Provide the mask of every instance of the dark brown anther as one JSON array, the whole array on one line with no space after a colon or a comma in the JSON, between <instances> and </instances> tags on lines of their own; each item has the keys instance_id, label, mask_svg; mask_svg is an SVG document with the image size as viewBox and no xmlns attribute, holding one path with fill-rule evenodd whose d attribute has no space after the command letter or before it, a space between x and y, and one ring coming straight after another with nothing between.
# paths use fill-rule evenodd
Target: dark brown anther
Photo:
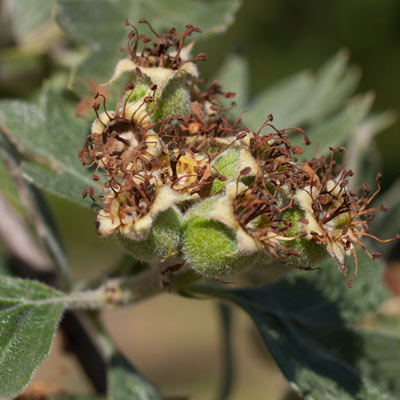
<instances>
[{"instance_id":1,"label":"dark brown anther","mask_svg":"<svg viewBox=\"0 0 400 400\"><path fill-rule=\"evenodd\" d=\"M147 43L151 42L151 38L147 36L143 35L140 36L140 37L143 42L143 43Z\"/></svg>"},{"instance_id":2,"label":"dark brown anther","mask_svg":"<svg viewBox=\"0 0 400 400\"><path fill-rule=\"evenodd\" d=\"M306 145L310 145L311 143L311 141L309 137L304 132L304 139L303 143Z\"/></svg>"},{"instance_id":3,"label":"dark brown anther","mask_svg":"<svg viewBox=\"0 0 400 400\"><path fill-rule=\"evenodd\" d=\"M88 194L88 190L89 189L85 188L82 193L82 198L86 198Z\"/></svg>"},{"instance_id":4,"label":"dark brown anther","mask_svg":"<svg viewBox=\"0 0 400 400\"><path fill-rule=\"evenodd\" d=\"M206 53L200 53L196 55L195 60L200 60L204 61L208 58L207 57Z\"/></svg>"},{"instance_id":5,"label":"dark brown anther","mask_svg":"<svg viewBox=\"0 0 400 400\"><path fill-rule=\"evenodd\" d=\"M363 183L365 184L362 184L362 188L367 194L370 193L371 189L370 188L367 184Z\"/></svg>"},{"instance_id":6,"label":"dark brown anther","mask_svg":"<svg viewBox=\"0 0 400 400\"><path fill-rule=\"evenodd\" d=\"M150 90L155 91L157 90L157 85L156 84L152 84L151 86L150 84Z\"/></svg>"},{"instance_id":7,"label":"dark brown anther","mask_svg":"<svg viewBox=\"0 0 400 400\"><path fill-rule=\"evenodd\" d=\"M251 171L251 167L247 167L245 168L240 171L240 175L246 175L250 173Z\"/></svg>"},{"instance_id":8,"label":"dark brown anther","mask_svg":"<svg viewBox=\"0 0 400 400\"><path fill-rule=\"evenodd\" d=\"M190 24L188 24L187 23L186 28L189 32L195 32L202 33L202 30L201 29Z\"/></svg>"},{"instance_id":9,"label":"dark brown anther","mask_svg":"<svg viewBox=\"0 0 400 400\"><path fill-rule=\"evenodd\" d=\"M142 23L143 23L147 24L150 29L155 36L158 37L160 36L153 28L151 24L150 24L146 18L142 18L137 22Z\"/></svg>"},{"instance_id":10,"label":"dark brown anther","mask_svg":"<svg viewBox=\"0 0 400 400\"><path fill-rule=\"evenodd\" d=\"M242 132L236 135L236 137L237 140L240 140L246 137L247 135L247 133L246 132Z\"/></svg>"},{"instance_id":11,"label":"dark brown anther","mask_svg":"<svg viewBox=\"0 0 400 400\"><path fill-rule=\"evenodd\" d=\"M381 257L382 254L378 252L372 254L372 259L376 259Z\"/></svg>"},{"instance_id":12,"label":"dark brown anther","mask_svg":"<svg viewBox=\"0 0 400 400\"><path fill-rule=\"evenodd\" d=\"M294 146L293 149L296 154L301 155L303 152L303 150L298 146Z\"/></svg>"}]
</instances>

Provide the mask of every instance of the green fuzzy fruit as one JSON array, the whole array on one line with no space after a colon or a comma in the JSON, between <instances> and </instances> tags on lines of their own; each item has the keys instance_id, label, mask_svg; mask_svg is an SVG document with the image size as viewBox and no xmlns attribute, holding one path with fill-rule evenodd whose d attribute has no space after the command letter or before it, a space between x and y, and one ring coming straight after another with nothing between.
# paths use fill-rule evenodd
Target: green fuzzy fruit
<instances>
[{"instance_id":1,"label":"green fuzzy fruit","mask_svg":"<svg viewBox=\"0 0 400 400\"><path fill-rule=\"evenodd\" d=\"M211 192L211 194L214 194L221 190L229 180L233 176L238 173L238 170L240 158L240 150L237 148L233 148L226 151L221 154L213 161L212 165L219 173L227 178L225 182L218 179L214 180Z\"/></svg>"},{"instance_id":2,"label":"green fuzzy fruit","mask_svg":"<svg viewBox=\"0 0 400 400\"><path fill-rule=\"evenodd\" d=\"M291 241L282 241L281 244L286 248L295 250L300 254L299 256L293 255L288 256L286 261L293 266L310 267L320 262L328 256L328 254L325 247L312 241L308 240L303 237L299 237ZM294 224L293 228L288 232L287 236L290 237L296 236L300 231L304 230L304 225L299 219L304 217L304 212L298 207L294 207L285 212L283 218L288 219Z\"/></svg>"},{"instance_id":3,"label":"green fuzzy fruit","mask_svg":"<svg viewBox=\"0 0 400 400\"><path fill-rule=\"evenodd\" d=\"M151 79L148 77L144 77L136 83L136 86L133 92L130 96L129 101L132 102L149 95L153 92L149 89L152 84Z\"/></svg>"},{"instance_id":4,"label":"green fuzzy fruit","mask_svg":"<svg viewBox=\"0 0 400 400\"><path fill-rule=\"evenodd\" d=\"M245 254L239 251L235 232L221 222L207 218L207 212L211 210L220 196L207 199L200 203L189 212L183 224L183 250L185 258L189 265L199 274L206 277L226 277L243 270L253 264L258 258L259 254Z\"/></svg>"},{"instance_id":5,"label":"green fuzzy fruit","mask_svg":"<svg viewBox=\"0 0 400 400\"><path fill-rule=\"evenodd\" d=\"M181 213L176 207L170 207L170 208L160 213L154 220L147 238L140 241L135 241L123 235L118 236L120 242L125 250L138 260L150 262L159 260L162 258L168 257L175 254L179 245L181 236Z\"/></svg>"},{"instance_id":6,"label":"green fuzzy fruit","mask_svg":"<svg viewBox=\"0 0 400 400\"><path fill-rule=\"evenodd\" d=\"M172 117L178 115L187 116L189 111L191 102L189 90L186 86L185 80L181 79L175 79L170 81L163 91L159 100L156 101L156 107L154 112L152 115L152 120L155 122L161 121L169 117Z\"/></svg>"}]
</instances>

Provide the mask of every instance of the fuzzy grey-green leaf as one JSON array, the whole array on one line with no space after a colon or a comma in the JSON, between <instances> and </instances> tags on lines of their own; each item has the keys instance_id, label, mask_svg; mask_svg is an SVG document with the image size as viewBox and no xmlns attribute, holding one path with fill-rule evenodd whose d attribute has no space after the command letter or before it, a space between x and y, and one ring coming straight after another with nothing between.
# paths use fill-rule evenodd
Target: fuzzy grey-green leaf
<instances>
[{"instance_id":1,"label":"fuzzy grey-green leaf","mask_svg":"<svg viewBox=\"0 0 400 400\"><path fill-rule=\"evenodd\" d=\"M222 84L225 91L233 92L235 93L235 97L231 99L227 99L221 98L221 103L229 109L233 100L236 104L236 106L228 112L231 116L236 117L242 112L247 100L249 89L249 72L248 64L245 58L235 54L231 54L226 59L220 68L215 79Z\"/></svg>"},{"instance_id":2,"label":"fuzzy grey-green leaf","mask_svg":"<svg viewBox=\"0 0 400 400\"><path fill-rule=\"evenodd\" d=\"M41 283L3 276L0 277L0 397L13 397L23 389L29 382L34 372L40 364L48 355L56 327L64 307L62 294Z\"/></svg>"},{"instance_id":3,"label":"fuzzy grey-green leaf","mask_svg":"<svg viewBox=\"0 0 400 400\"><path fill-rule=\"evenodd\" d=\"M279 127L285 126L321 123L329 114L337 109L354 90L359 80L359 75L358 71L347 66L348 54L342 50L324 64L315 76L307 72L298 73L276 84L270 88L266 88L255 100L248 113L244 115L243 120L248 123L250 128L257 129L265 121L267 114L273 114L275 122Z\"/></svg>"},{"instance_id":4,"label":"fuzzy grey-green leaf","mask_svg":"<svg viewBox=\"0 0 400 400\"><path fill-rule=\"evenodd\" d=\"M264 342L277 362L283 373L296 389L307 399L320 400L375 400L392 399L371 377L363 375L357 364L335 352L335 344L331 339L324 341L324 335L340 328L348 329L363 315L377 309L389 296L382 280L383 267L380 263L369 259L362 251L357 251L361 270L351 289L347 288L346 279L338 272L333 260L329 260L321 264L319 271L295 273L277 282L263 287L233 290L215 289L198 290L233 302L243 308L255 322Z\"/></svg>"},{"instance_id":5,"label":"fuzzy grey-green leaf","mask_svg":"<svg viewBox=\"0 0 400 400\"><path fill-rule=\"evenodd\" d=\"M366 116L370 108L371 108L374 97L372 93L368 93L366 94L352 99L342 111L327 121L314 127L307 132L313 144L306 149L302 156L305 158L310 157L315 153L316 145L318 149L318 154L327 154L329 147L336 147L346 142L351 135L354 134L356 128Z\"/></svg>"},{"instance_id":6,"label":"fuzzy grey-green leaf","mask_svg":"<svg viewBox=\"0 0 400 400\"><path fill-rule=\"evenodd\" d=\"M162 398L156 389L142 376L129 364L127 360L118 354L112 357L110 366L108 372L108 391L107 400L162 400Z\"/></svg>"},{"instance_id":7,"label":"fuzzy grey-green leaf","mask_svg":"<svg viewBox=\"0 0 400 400\"><path fill-rule=\"evenodd\" d=\"M92 184L91 174L81 163L78 159L78 150L82 147L87 126L87 121L81 120L75 116L71 107L60 94L45 88L42 93L40 105L36 106L22 101L0 101L0 128L26 157L35 159L38 163L27 162L24 166L24 176L40 187L86 206L90 206L90 201L81 200L81 194L84 188Z\"/></svg>"}]
</instances>

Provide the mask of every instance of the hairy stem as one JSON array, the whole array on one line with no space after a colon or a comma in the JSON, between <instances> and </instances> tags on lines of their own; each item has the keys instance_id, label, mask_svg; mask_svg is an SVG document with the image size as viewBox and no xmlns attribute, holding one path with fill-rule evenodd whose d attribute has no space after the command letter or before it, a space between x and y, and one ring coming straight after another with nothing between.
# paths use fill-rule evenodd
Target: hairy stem
<instances>
[{"instance_id":1,"label":"hairy stem","mask_svg":"<svg viewBox=\"0 0 400 400\"><path fill-rule=\"evenodd\" d=\"M89 309L95 309L104 308L108 306L125 306L133 304L166 291L180 291L201 278L192 271L185 271L178 274L172 279L165 278L159 270L149 269L137 275L127 277L113 278L108 280L96 289L79 292L72 292L66 303L66 307L70 309L78 308Z\"/></svg>"}]
</instances>

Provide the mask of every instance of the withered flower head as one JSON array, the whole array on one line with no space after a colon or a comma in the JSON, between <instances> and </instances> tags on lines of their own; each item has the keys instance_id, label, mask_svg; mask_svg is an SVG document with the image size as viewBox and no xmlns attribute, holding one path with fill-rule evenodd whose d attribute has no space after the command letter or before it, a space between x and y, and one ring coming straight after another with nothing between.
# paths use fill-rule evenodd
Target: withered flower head
<instances>
[{"instance_id":1,"label":"withered flower head","mask_svg":"<svg viewBox=\"0 0 400 400\"><path fill-rule=\"evenodd\" d=\"M147 20L143 18L138 22L147 24L155 37L152 39L145 35L139 33L136 27L125 20L126 25L132 27L132 29L128 36L128 44L127 49L121 48L121 50L129 52L129 57L124 59L120 60L115 68L113 76L105 85L109 85L116 81L124 74L129 74L136 79L148 78L151 82L157 86L155 97L159 99L167 85L174 81L181 79L198 78L197 66L193 63L199 60L205 60L206 57L204 53L199 53L195 58L190 58L190 51L193 45L184 46L186 39L194 32L201 33L201 30L188 24L185 31L181 34L177 32L175 28L171 28L168 32L159 34L154 30Z\"/></svg>"},{"instance_id":2,"label":"withered flower head","mask_svg":"<svg viewBox=\"0 0 400 400\"><path fill-rule=\"evenodd\" d=\"M244 269L251 263L279 258L298 268L309 268L329 255L335 259L341 272L347 276L346 262L349 255L355 255L356 270L348 285L357 274L358 266L355 245L359 245L372 258L379 257L378 253L371 254L360 240L365 236L381 241L368 232L368 224L377 209L372 203L380 189L380 175L377 179L378 189L370 196L370 188L363 186L365 194L360 197L348 189L348 180L354 173L346 168L346 158L342 169L333 161L337 150L332 149L329 161L322 157L299 162L304 150L290 139L289 132L302 135L305 146L311 143L304 131L298 128L275 129L271 114L256 133L243 126L240 117L232 122L220 100L234 97L233 93L223 91L220 84L199 79L196 66L193 62L205 58L201 54L190 60L189 49L184 47L187 36L200 30L189 25L181 35L173 28L159 35L144 18L140 22L147 24L155 37L151 38L139 33L133 25L128 40L128 57L118 63L109 85L126 73L130 80L117 102L115 111L108 111L103 97L103 112L99 114L100 105L96 103L94 107L97 116L79 156L85 167L94 168L93 178L99 189L100 196L92 187L84 191L83 196L89 195L98 205L97 230L100 235L118 234L123 246L136 257L147 261L179 254L198 273L208 277L222 276Z\"/></svg>"},{"instance_id":3,"label":"withered flower head","mask_svg":"<svg viewBox=\"0 0 400 400\"><path fill-rule=\"evenodd\" d=\"M184 48L185 41L193 32L202 33L201 29L188 24L185 31L179 34L173 26L169 31L160 34L155 31L146 18L141 18L139 23L148 25L154 37L152 38L138 32L137 28L125 18L125 25L130 26L132 29L128 36L128 46L127 50L121 49L128 52L133 62L142 67L162 67L177 70L185 64L199 60L204 60L206 57L204 53L200 53L192 59L188 59L189 53L192 45L188 48Z\"/></svg>"},{"instance_id":4,"label":"withered flower head","mask_svg":"<svg viewBox=\"0 0 400 400\"><path fill-rule=\"evenodd\" d=\"M94 107L97 117L92 125L91 131L86 140L84 148L79 152L79 158L88 168L97 164L95 176L100 167L105 170L107 177L130 172L134 173L145 169L150 169L155 158L162 154L162 144L160 138L152 129L158 124L149 122L149 116L154 112L153 97L145 97L136 101L128 103L131 94L135 89L135 85L127 85L116 106L116 111L107 111L105 99L103 95L104 111L98 115L99 104L95 103Z\"/></svg>"},{"instance_id":5,"label":"withered flower head","mask_svg":"<svg viewBox=\"0 0 400 400\"><path fill-rule=\"evenodd\" d=\"M381 174L376 177L377 189L370 197L370 189L366 184L361 187L365 194L360 197L354 192L348 189L348 178L355 174L350 170L346 170L346 159L343 167L336 175L334 171L335 167L334 155L338 151L330 147L331 156L328 163L323 155L319 160L314 159L306 164L305 169L310 178L309 184L296 191L296 201L304 211L306 223L304 227L307 238L319 244L325 245L329 253L336 261L342 273L347 276L346 258L351 254L354 256L356 267L353 277L348 280L349 287L358 271L358 265L357 256L354 245L359 245L371 259L380 258L380 253L370 253L361 240L364 235L380 242L387 242L398 239L398 237L386 240L382 240L368 233L368 223L373 220L375 216L374 212L378 210L385 211L385 206L376 207L370 205L380 191ZM339 153L345 152L344 148L340 147Z\"/></svg>"}]
</instances>

